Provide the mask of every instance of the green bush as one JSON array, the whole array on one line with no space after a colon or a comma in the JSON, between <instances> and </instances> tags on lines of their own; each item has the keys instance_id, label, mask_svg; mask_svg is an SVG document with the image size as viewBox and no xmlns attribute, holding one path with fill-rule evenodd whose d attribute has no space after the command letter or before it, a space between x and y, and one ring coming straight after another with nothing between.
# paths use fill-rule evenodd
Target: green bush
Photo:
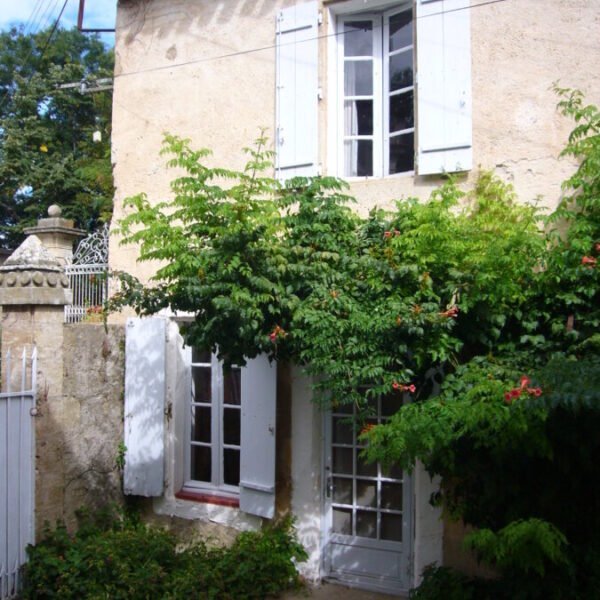
<instances>
[{"instance_id":1,"label":"green bush","mask_svg":"<svg viewBox=\"0 0 600 600\"><path fill-rule=\"evenodd\" d=\"M284 590L300 586L295 564L305 558L305 551L293 537L290 519L259 532L243 532L231 547L210 549L202 542L178 553L174 536L167 531L142 524L138 519L127 517L108 521L103 517L100 522L85 521L76 534L70 535L61 524L54 529L46 528L43 540L35 546L28 547L29 561L26 566L23 598L41 600L53 598L64 600L95 599L128 600L196 598L201 599L257 599L276 595Z\"/></svg>"}]
</instances>

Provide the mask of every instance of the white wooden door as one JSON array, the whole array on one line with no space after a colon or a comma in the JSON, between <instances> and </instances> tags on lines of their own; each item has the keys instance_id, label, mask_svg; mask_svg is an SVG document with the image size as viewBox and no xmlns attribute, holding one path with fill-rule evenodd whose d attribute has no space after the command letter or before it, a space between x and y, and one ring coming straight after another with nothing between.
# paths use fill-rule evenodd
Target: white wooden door
<instances>
[{"instance_id":1,"label":"white wooden door","mask_svg":"<svg viewBox=\"0 0 600 600\"><path fill-rule=\"evenodd\" d=\"M380 463L367 464L360 456L362 445L356 440L362 425L357 425L356 410L352 404L336 408L326 416L324 530L325 528L324 566L325 576L354 586L391 593L408 591L412 580L412 489L410 477L397 467L384 467ZM366 423L382 423L397 411L402 400L400 394L373 400L371 404L372 414Z\"/></svg>"}]
</instances>

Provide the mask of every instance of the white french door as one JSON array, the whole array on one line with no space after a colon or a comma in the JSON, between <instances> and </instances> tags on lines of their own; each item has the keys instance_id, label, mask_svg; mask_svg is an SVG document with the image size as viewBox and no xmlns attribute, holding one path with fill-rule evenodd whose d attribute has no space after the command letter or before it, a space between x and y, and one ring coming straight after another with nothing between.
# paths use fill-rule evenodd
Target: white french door
<instances>
[{"instance_id":1,"label":"white french door","mask_svg":"<svg viewBox=\"0 0 600 600\"><path fill-rule=\"evenodd\" d=\"M385 468L379 463L368 464L361 457L362 444L358 440L359 428L366 424L357 425L356 408L352 405L344 405L333 409L325 418L324 528L325 538L323 562L325 576L356 586L390 593L407 591L411 586L412 516L412 489L410 476L393 466ZM371 400L371 414L365 423L375 424L384 422L399 409L402 398L400 394Z\"/></svg>"}]
</instances>

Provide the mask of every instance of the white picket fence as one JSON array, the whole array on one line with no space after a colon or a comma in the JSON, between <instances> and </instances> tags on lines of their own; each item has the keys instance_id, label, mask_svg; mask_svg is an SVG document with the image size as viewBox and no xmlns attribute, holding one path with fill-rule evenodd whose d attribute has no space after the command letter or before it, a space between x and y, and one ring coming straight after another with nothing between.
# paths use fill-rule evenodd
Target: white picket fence
<instances>
[{"instance_id":1,"label":"white picket fence","mask_svg":"<svg viewBox=\"0 0 600 600\"><path fill-rule=\"evenodd\" d=\"M9 350L2 358L0 386L0 600L7 600L18 596L20 585L21 566L26 562L26 546L34 541L34 464L35 450L33 417L36 409L36 390L37 353L34 348L29 357L24 350L19 360L13 361Z\"/></svg>"}]
</instances>

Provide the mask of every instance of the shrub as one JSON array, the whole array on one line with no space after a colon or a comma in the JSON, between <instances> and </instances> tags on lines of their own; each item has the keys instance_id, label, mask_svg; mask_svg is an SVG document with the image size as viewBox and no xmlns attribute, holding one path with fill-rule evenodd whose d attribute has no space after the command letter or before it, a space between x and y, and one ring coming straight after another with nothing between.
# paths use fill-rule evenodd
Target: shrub
<instances>
[{"instance_id":1,"label":"shrub","mask_svg":"<svg viewBox=\"0 0 600 600\"><path fill-rule=\"evenodd\" d=\"M290 519L259 532L243 532L231 547L210 549L201 542L178 553L174 536L167 531L142 524L139 519L128 517L108 520L104 517L99 522L87 520L75 535L70 535L62 524L52 530L47 526L42 542L28 548L29 561L26 566L23 598L41 600L56 598L63 600L80 599L142 600L159 598L238 599L259 599L301 585L295 564L305 558L305 551L293 537Z\"/></svg>"}]
</instances>

